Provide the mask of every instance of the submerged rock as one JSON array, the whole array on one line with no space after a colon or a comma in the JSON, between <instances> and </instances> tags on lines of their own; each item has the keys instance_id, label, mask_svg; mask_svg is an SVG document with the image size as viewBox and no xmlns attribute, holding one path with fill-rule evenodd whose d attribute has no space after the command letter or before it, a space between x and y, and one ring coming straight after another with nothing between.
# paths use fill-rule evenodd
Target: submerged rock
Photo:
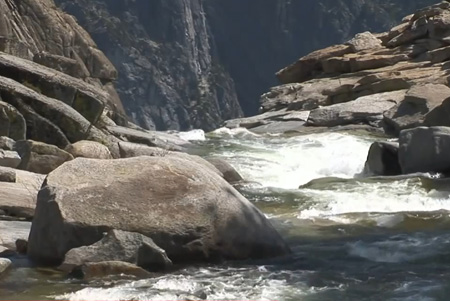
<instances>
[{"instance_id":1,"label":"submerged rock","mask_svg":"<svg viewBox=\"0 0 450 301\"><path fill-rule=\"evenodd\" d=\"M59 265L67 252L72 249L93 244L102 239L104 232L113 229L140 233L150 238L167 253L168 257L175 263L215 260L219 258L234 259L260 258L284 255L290 252L289 248L264 215L215 172L187 158L175 157L138 157L129 159L107 160L99 160L78 158L65 164L49 174L43 187L39 193L37 206L29 241L28 256L39 264Z\"/></svg>"},{"instance_id":2,"label":"submerged rock","mask_svg":"<svg viewBox=\"0 0 450 301\"><path fill-rule=\"evenodd\" d=\"M448 155L450 152L450 127L418 127L413 129L404 130L400 133L399 144L400 142L399 153L399 160L402 171L405 174L417 172L427 172L450 173L450 156Z\"/></svg>"}]
</instances>

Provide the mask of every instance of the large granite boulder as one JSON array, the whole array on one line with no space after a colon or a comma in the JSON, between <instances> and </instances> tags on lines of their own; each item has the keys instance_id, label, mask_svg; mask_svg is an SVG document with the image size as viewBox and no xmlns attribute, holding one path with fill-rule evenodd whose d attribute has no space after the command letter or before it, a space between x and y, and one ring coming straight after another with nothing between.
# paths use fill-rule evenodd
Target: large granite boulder
<instances>
[{"instance_id":1,"label":"large granite boulder","mask_svg":"<svg viewBox=\"0 0 450 301\"><path fill-rule=\"evenodd\" d=\"M31 140L23 140L17 142L15 147L17 151L22 159L18 167L20 169L36 173L45 174L49 173L65 162L73 159L73 156L69 153L55 146Z\"/></svg>"},{"instance_id":2,"label":"large granite boulder","mask_svg":"<svg viewBox=\"0 0 450 301\"><path fill-rule=\"evenodd\" d=\"M402 171L405 174L417 172L435 172L450 173L450 156L448 155L450 152L450 127L418 127L413 129L403 130L400 134L399 141L400 145L399 150L399 160Z\"/></svg>"},{"instance_id":3,"label":"large granite boulder","mask_svg":"<svg viewBox=\"0 0 450 301\"><path fill-rule=\"evenodd\" d=\"M38 201L29 240L28 256L39 264L56 265L61 264L67 252L71 249L94 244L103 238L103 233L113 229L139 233L151 238L160 248L164 249L168 257L175 263L216 260L220 258L232 259L261 258L289 254L289 248L264 215L215 172L189 159L173 157L138 157L129 159L101 160L79 158L66 163L56 170L49 174L38 196Z\"/></svg>"}]
</instances>

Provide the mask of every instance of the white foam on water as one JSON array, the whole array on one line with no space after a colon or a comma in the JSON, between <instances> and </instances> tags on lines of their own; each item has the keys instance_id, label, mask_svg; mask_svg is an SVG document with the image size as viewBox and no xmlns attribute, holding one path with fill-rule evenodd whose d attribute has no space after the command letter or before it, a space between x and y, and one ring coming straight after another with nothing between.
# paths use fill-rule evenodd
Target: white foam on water
<instances>
[{"instance_id":1,"label":"white foam on water","mask_svg":"<svg viewBox=\"0 0 450 301\"><path fill-rule=\"evenodd\" d=\"M228 150L220 154L226 158L247 180L255 181L267 187L273 187L289 189L294 189L314 179L324 177L333 177L352 178L363 170L368 151L371 141L360 137L339 133L326 133L292 137L264 137L251 134L245 129L219 129L213 133L223 138L230 134L233 139L229 142L237 145L236 150ZM248 139L235 139L244 135Z\"/></svg>"},{"instance_id":2,"label":"white foam on water","mask_svg":"<svg viewBox=\"0 0 450 301\"><path fill-rule=\"evenodd\" d=\"M208 300L276 300L285 295L294 296L301 296L313 293L315 292L302 283L297 283L295 287L289 284L284 280L271 279L261 276L256 279L249 280L247 275L247 277L238 272L225 278L221 277L217 278L209 272L205 272L203 277L178 275L169 275L154 279L141 280L108 288L85 288L75 292L57 296L51 296L51 298L59 300L83 301L91 301L103 300L107 301L132 300L195 300L204 299L206 295ZM199 291L203 292L203 297L198 295Z\"/></svg>"},{"instance_id":3,"label":"white foam on water","mask_svg":"<svg viewBox=\"0 0 450 301\"><path fill-rule=\"evenodd\" d=\"M199 129L195 129L190 131L184 132L179 132L176 134L178 137L187 141L202 141L206 140L205 132L203 130Z\"/></svg>"},{"instance_id":4,"label":"white foam on water","mask_svg":"<svg viewBox=\"0 0 450 301\"><path fill-rule=\"evenodd\" d=\"M369 212L378 213L411 212L426 212L444 210L450 211L450 198L436 195L432 192L428 193L424 190L413 186L410 182L414 180L404 180L388 183L360 183L359 186L349 188L344 185L342 190L314 190L306 189L302 191L314 200L314 204L307 208L301 209L297 217L303 219L326 218L332 219L340 215L352 213L365 213ZM395 219L377 217L376 221L379 225L388 227L402 221L398 216ZM349 223L355 220L349 219Z\"/></svg>"}]
</instances>

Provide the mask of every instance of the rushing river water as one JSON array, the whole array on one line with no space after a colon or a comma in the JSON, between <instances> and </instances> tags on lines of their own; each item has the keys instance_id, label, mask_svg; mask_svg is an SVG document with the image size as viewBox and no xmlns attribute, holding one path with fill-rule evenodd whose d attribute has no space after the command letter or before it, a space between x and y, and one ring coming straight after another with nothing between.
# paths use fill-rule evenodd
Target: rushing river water
<instances>
[{"instance_id":1,"label":"rushing river water","mask_svg":"<svg viewBox=\"0 0 450 301\"><path fill-rule=\"evenodd\" d=\"M400 179L366 178L362 173L369 146L377 138L361 134L335 133L314 134L291 137L259 136L242 129L220 129L208 135L206 141L199 141L194 151L203 155L224 157L239 171L248 182L240 187L241 192L264 212L290 244L294 254L290 257L272 261L227 263L222 266L201 266L188 268L166 275L155 275L153 279L137 280L115 279L87 283L66 279L54 272L15 268L0 284L0 298L10 299L122 300L362 300L450 300L450 214L450 197L444 193L424 190L418 177Z\"/></svg>"}]
</instances>

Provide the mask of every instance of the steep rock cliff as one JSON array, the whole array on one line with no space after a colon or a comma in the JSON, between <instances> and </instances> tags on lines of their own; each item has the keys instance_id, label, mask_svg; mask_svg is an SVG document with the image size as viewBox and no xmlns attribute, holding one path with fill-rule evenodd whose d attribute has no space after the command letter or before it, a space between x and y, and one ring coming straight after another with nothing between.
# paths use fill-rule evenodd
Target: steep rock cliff
<instances>
[{"instance_id":1,"label":"steep rock cliff","mask_svg":"<svg viewBox=\"0 0 450 301\"><path fill-rule=\"evenodd\" d=\"M166 129L178 129L199 128L212 129L220 125L223 120L242 115L235 91L234 82L217 59L216 51L205 14L203 0L181 0L165 1L161 0L141 1L119 0L115 1L91 0L66 1L57 0L63 9L76 16L94 38L100 47L118 68L120 76L118 82L119 93L126 104L127 111L134 121L147 128Z\"/></svg>"},{"instance_id":2,"label":"steep rock cliff","mask_svg":"<svg viewBox=\"0 0 450 301\"><path fill-rule=\"evenodd\" d=\"M25 58L83 80L103 90L109 94L106 100L112 113L117 114L120 119L125 119L123 107L112 82L117 78L117 70L104 54L98 49L95 43L89 35L76 21L74 17L60 11L52 0L0 0L0 50L18 57Z\"/></svg>"}]
</instances>

